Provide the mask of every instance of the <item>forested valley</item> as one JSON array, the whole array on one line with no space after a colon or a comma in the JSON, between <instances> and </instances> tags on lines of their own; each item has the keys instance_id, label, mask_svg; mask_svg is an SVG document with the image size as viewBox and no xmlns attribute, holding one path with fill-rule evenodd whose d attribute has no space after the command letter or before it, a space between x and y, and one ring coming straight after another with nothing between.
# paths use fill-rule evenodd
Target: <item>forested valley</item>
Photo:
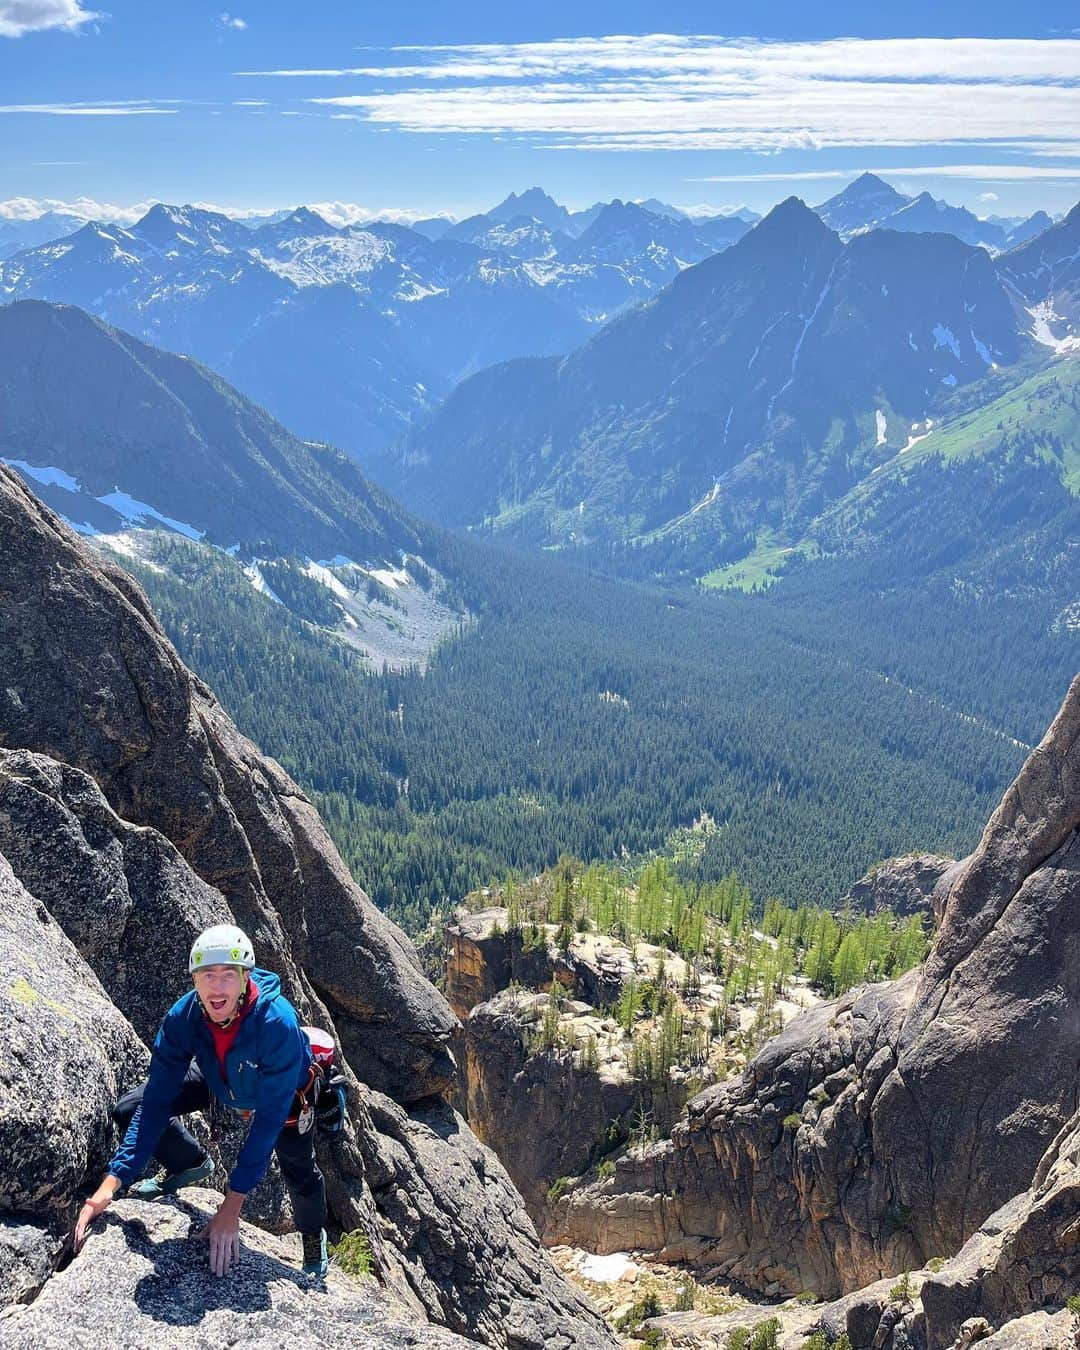
<instances>
[{"instance_id":1,"label":"forested valley","mask_svg":"<svg viewBox=\"0 0 1080 1350\"><path fill-rule=\"evenodd\" d=\"M697 880L715 882L735 868L756 897L778 896L790 904L830 904L873 862L914 848L959 855L973 847L987 814L1053 713L1074 670L1072 634L1052 628L1057 599L1051 592L985 600L942 577L923 578L921 590L876 581L871 564L851 560L808 567L766 595L673 593L594 578L556 561L442 536L432 562L455 578L476 620L437 650L426 671L371 672L356 653L253 590L232 558L184 540L162 540L154 567L123 560L139 576L182 656L211 685L240 726L312 792L344 856L374 900L415 933L432 911L509 872L530 876L568 852L586 860L621 859L664 849L674 833L704 821L704 845L688 864Z\"/></svg>"}]
</instances>

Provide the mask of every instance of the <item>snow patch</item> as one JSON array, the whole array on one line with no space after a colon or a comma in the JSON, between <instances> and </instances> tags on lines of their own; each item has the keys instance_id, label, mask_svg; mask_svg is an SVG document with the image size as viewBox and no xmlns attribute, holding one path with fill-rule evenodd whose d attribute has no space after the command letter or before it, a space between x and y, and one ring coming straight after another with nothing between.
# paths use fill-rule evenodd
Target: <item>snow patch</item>
<instances>
[{"instance_id":1,"label":"snow patch","mask_svg":"<svg viewBox=\"0 0 1080 1350\"><path fill-rule=\"evenodd\" d=\"M283 603L280 598L267 583L257 563L242 566L243 572L255 590L279 604Z\"/></svg>"},{"instance_id":2,"label":"snow patch","mask_svg":"<svg viewBox=\"0 0 1080 1350\"><path fill-rule=\"evenodd\" d=\"M696 513L716 500L720 490L720 485L719 481L715 481L709 492L691 508L690 515L696 514Z\"/></svg>"},{"instance_id":3,"label":"snow patch","mask_svg":"<svg viewBox=\"0 0 1080 1350\"><path fill-rule=\"evenodd\" d=\"M617 1252L606 1255L585 1255L578 1266L579 1274L584 1278L597 1283L615 1282L631 1272L640 1269L628 1253Z\"/></svg>"},{"instance_id":4,"label":"snow patch","mask_svg":"<svg viewBox=\"0 0 1080 1350\"><path fill-rule=\"evenodd\" d=\"M911 426L911 433L906 444L902 449L900 454L910 450L914 445L927 438L933 426L933 419L927 418L924 423L914 422Z\"/></svg>"},{"instance_id":5,"label":"snow patch","mask_svg":"<svg viewBox=\"0 0 1080 1350\"><path fill-rule=\"evenodd\" d=\"M950 328L941 324L935 324L933 331L935 349L949 347L955 357L959 360L961 356L959 342Z\"/></svg>"},{"instance_id":6,"label":"snow patch","mask_svg":"<svg viewBox=\"0 0 1080 1350\"><path fill-rule=\"evenodd\" d=\"M70 475L61 469L53 466L33 466L23 460L0 458L0 462L17 469L25 475L44 485L58 486L74 493L82 491L79 483Z\"/></svg>"},{"instance_id":7,"label":"snow patch","mask_svg":"<svg viewBox=\"0 0 1080 1350\"><path fill-rule=\"evenodd\" d=\"M378 568L369 570L369 575L378 581L392 589L408 585L411 579L408 572L405 568L394 569L388 568Z\"/></svg>"},{"instance_id":8,"label":"snow patch","mask_svg":"<svg viewBox=\"0 0 1080 1350\"><path fill-rule=\"evenodd\" d=\"M955 387L957 383L956 376L952 374L948 374L941 378L941 384L951 387Z\"/></svg>"},{"instance_id":9,"label":"snow patch","mask_svg":"<svg viewBox=\"0 0 1080 1350\"><path fill-rule=\"evenodd\" d=\"M1080 337L1072 336L1061 338L1056 337L1051 328L1051 323L1062 323L1061 318L1054 312L1051 300L1045 300L1027 310L1033 321L1031 337L1040 344L1048 347L1060 354L1080 349Z\"/></svg>"},{"instance_id":10,"label":"snow patch","mask_svg":"<svg viewBox=\"0 0 1080 1350\"><path fill-rule=\"evenodd\" d=\"M187 523L168 517L148 504L132 497L128 494L117 489L113 492L96 498L98 502L112 509L125 519L131 522L142 521L148 518L159 521L179 533L193 540L201 540L205 532L199 530Z\"/></svg>"},{"instance_id":11,"label":"snow patch","mask_svg":"<svg viewBox=\"0 0 1080 1350\"><path fill-rule=\"evenodd\" d=\"M304 574L328 588L332 593L340 599L351 599L351 594L348 590L334 574L325 567L309 559L302 569Z\"/></svg>"},{"instance_id":12,"label":"snow patch","mask_svg":"<svg viewBox=\"0 0 1080 1350\"><path fill-rule=\"evenodd\" d=\"M879 409L875 411L876 431L876 447L886 443L887 433L887 420L883 411Z\"/></svg>"}]
</instances>

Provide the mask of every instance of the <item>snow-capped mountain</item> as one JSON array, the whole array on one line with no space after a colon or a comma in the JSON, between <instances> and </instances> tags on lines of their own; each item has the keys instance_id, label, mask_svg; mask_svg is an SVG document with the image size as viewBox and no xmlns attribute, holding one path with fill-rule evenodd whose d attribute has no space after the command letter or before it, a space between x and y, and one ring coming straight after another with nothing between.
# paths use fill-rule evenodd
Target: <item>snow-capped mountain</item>
<instances>
[{"instance_id":1,"label":"snow-capped mountain","mask_svg":"<svg viewBox=\"0 0 1080 1350\"><path fill-rule=\"evenodd\" d=\"M913 424L935 417L954 391L1017 359L1026 344L989 255L946 235L865 231L845 242L794 197L783 203L729 249L683 271L649 303L626 312L562 361L513 362L484 372L459 386L429 421L413 430L379 462L375 473L415 510L455 526L487 522L547 547L630 538L642 540L709 521L714 540L808 517L908 442Z\"/></svg>"},{"instance_id":2,"label":"snow-capped mountain","mask_svg":"<svg viewBox=\"0 0 1080 1350\"><path fill-rule=\"evenodd\" d=\"M900 193L877 175L868 172L862 174L840 192L814 209L822 220L844 238L866 230L882 228L907 232L949 233L969 244L982 246L993 253L1011 247L1046 229L1051 222L1045 212L1037 212L1026 220L1004 220L993 217L980 218L965 208L953 206L924 192L913 198Z\"/></svg>"},{"instance_id":3,"label":"snow-capped mountain","mask_svg":"<svg viewBox=\"0 0 1080 1350\"><path fill-rule=\"evenodd\" d=\"M911 201L874 173L864 172L840 192L813 209L830 228L843 237L875 227L907 205Z\"/></svg>"},{"instance_id":4,"label":"snow-capped mountain","mask_svg":"<svg viewBox=\"0 0 1080 1350\"><path fill-rule=\"evenodd\" d=\"M1022 314L1022 321L1039 344L1061 353L1080 351L1080 207L1079 203L1060 221L1000 257L997 262L998 270Z\"/></svg>"},{"instance_id":5,"label":"snow-capped mountain","mask_svg":"<svg viewBox=\"0 0 1080 1350\"><path fill-rule=\"evenodd\" d=\"M979 245L991 250L999 249L1004 245L1006 236L1003 229L989 221L981 220L966 208L952 206L923 192L890 215L877 223L878 228L914 232L931 232L951 234L968 244Z\"/></svg>"},{"instance_id":6,"label":"snow-capped mountain","mask_svg":"<svg viewBox=\"0 0 1080 1350\"><path fill-rule=\"evenodd\" d=\"M359 456L372 453L440 398L456 381L495 361L567 351L584 339L598 323L661 288L682 268L731 243L747 226L735 218L689 222L618 202L600 210L578 239L553 227L570 222L570 214L538 189L530 189L469 222L447 229L436 239L399 224L381 222L337 227L306 207L255 225L200 208L157 205L131 227L91 222L66 237L21 252L0 264L0 298L32 298L76 304L142 338L194 356L218 370L275 413L313 437L334 441Z\"/></svg>"},{"instance_id":7,"label":"snow-capped mountain","mask_svg":"<svg viewBox=\"0 0 1080 1350\"><path fill-rule=\"evenodd\" d=\"M19 251L52 240L56 240L74 232L86 224L86 217L69 212L50 210L29 218L0 216L0 259L6 258Z\"/></svg>"}]
</instances>

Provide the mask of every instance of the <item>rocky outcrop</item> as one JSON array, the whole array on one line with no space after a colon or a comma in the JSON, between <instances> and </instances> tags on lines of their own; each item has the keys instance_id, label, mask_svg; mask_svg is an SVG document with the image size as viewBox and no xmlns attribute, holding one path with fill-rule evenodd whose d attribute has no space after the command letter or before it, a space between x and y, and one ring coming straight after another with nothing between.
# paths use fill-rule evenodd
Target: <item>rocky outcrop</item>
<instances>
[{"instance_id":1,"label":"rocky outcrop","mask_svg":"<svg viewBox=\"0 0 1080 1350\"><path fill-rule=\"evenodd\" d=\"M212 1192L188 1189L182 1201L149 1203L131 1199L116 1201L98 1228L92 1230L83 1253L52 1279L32 1306L12 1306L0 1313L0 1340L8 1350L29 1350L58 1345L106 1345L117 1350L153 1350L184 1345L288 1345L299 1350L334 1347L344 1350L457 1350L478 1342L417 1322L371 1278L346 1274L333 1266L324 1282L300 1275L300 1239L276 1237L245 1223L241 1227L242 1254L239 1269L223 1280L210 1274L205 1245L194 1236L215 1210L219 1197Z\"/></svg>"},{"instance_id":2,"label":"rocky outcrop","mask_svg":"<svg viewBox=\"0 0 1080 1350\"><path fill-rule=\"evenodd\" d=\"M596 1008L614 1005L627 978L635 972L626 947L617 941L600 938L568 952L559 951L553 944L558 925L539 925L540 946L526 947L522 929L509 929L509 911L503 907L492 907L474 912L459 912L447 927L446 982L448 999L455 1013L463 1020L476 1007L513 983L532 989L549 989L554 981L566 991Z\"/></svg>"},{"instance_id":3,"label":"rocky outcrop","mask_svg":"<svg viewBox=\"0 0 1080 1350\"><path fill-rule=\"evenodd\" d=\"M613 1339L581 1297L576 1296L537 1244L534 1229L501 1164L490 1150L481 1145L459 1116L442 1102L407 1111L385 1098L372 1097L371 1108L375 1131L365 1137L367 1174L378 1205L384 1231L401 1257L408 1280L426 1307L436 1307L440 1319L488 1343L529 1350L607 1350Z\"/></svg>"},{"instance_id":4,"label":"rocky outcrop","mask_svg":"<svg viewBox=\"0 0 1080 1350\"><path fill-rule=\"evenodd\" d=\"M888 860L871 869L852 886L835 907L839 910L846 908L871 915L884 911L899 916L931 911L933 893L944 874L956 864L950 859L937 855L924 853L906 855Z\"/></svg>"},{"instance_id":5,"label":"rocky outcrop","mask_svg":"<svg viewBox=\"0 0 1080 1350\"><path fill-rule=\"evenodd\" d=\"M180 663L134 582L90 551L0 465L0 844L7 884L67 946L63 962L37 952L38 924L22 919L10 950L23 964L0 991L2 1015L15 1019L21 998L61 1019L12 1024L15 1061L34 1081L14 1083L0 1114L0 1174L42 1136L50 1148L35 1164L49 1180L39 1195L25 1187L0 1195L0 1301L31 1297L56 1259L79 1185L96 1182L111 1143L107 1107L145 1065L144 1046L167 1004L186 988L186 952L194 935L209 921L235 919L252 933L260 962L276 970L304 1019L332 1031L345 1053L352 1122L344 1141L321 1152L333 1217L342 1229L367 1231L379 1276L410 1309L418 1325L430 1318L489 1345L533 1350L538 1327L567 1349L611 1346L609 1333L548 1262L505 1171L439 1098L454 1072L447 1045L455 1022L448 1005L422 975L411 945L354 884L309 801L287 775L239 734L207 688ZM72 1035L58 1063L34 1028L64 1037L67 998L41 986L54 975L65 990L64 961L88 981L102 1007L89 1037ZM43 1136L41 1114L50 1101L57 1107ZM81 1093L90 1088L89 1125L82 1118Z\"/></svg>"},{"instance_id":6,"label":"rocky outcrop","mask_svg":"<svg viewBox=\"0 0 1080 1350\"><path fill-rule=\"evenodd\" d=\"M546 1192L557 1178L583 1174L604 1131L612 1122L621 1123L625 1131L635 1106L642 1100L648 1108L649 1094L645 1087L608 1068L583 1071L572 1052L529 1054L525 1039L530 1026L521 1020L513 993L505 993L475 1008L466 1022L464 1075L468 1092L468 1120L474 1132L502 1158L534 1221L543 1234L547 1209Z\"/></svg>"},{"instance_id":7,"label":"rocky outcrop","mask_svg":"<svg viewBox=\"0 0 1080 1350\"><path fill-rule=\"evenodd\" d=\"M933 899L941 927L926 965L889 984L865 987L798 1017L753 1060L740 1080L709 1088L689 1104L688 1118L644 1157L620 1159L613 1179L573 1191L558 1203L559 1240L588 1241L607 1251L637 1246L703 1264L727 1263L729 1275L759 1288L810 1289L827 1298L959 1250L989 1214L1027 1187L1048 1145L1076 1108L1080 1087L1076 1051L1080 1027L1080 676L1051 726L992 816L974 854L944 874Z\"/></svg>"}]
</instances>

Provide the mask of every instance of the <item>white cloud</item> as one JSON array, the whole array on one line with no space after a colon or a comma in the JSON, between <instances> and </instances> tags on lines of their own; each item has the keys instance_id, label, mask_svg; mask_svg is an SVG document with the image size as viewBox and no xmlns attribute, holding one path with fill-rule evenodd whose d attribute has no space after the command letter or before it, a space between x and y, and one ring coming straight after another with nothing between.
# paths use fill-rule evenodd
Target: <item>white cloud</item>
<instances>
[{"instance_id":1,"label":"white cloud","mask_svg":"<svg viewBox=\"0 0 1080 1350\"><path fill-rule=\"evenodd\" d=\"M1034 180L1067 182L1080 179L1080 165L1059 167L1017 164L959 164L934 166L873 168L868 171L892 179L903 177L930 179L960 179L1007 183ZM849 180L862 169L834 169L836 170L751 173L708 176L687 180L697 182L778 182L824 180Z\"/></svg>"},{"instance_id":2,"label":"white cloud","mask_svg":"<svg viewBox=\"0 0 1080 1350\"><path fill-rule=\"evenodd\" d=\"M382 64L326 69L281 69L237 74L362 81L360 89L311 99L311 103L392 128L417 133L520 135L551 148L602 151L672 150L745 150L768 153L793 148L947 145L1048 147L1053 154L1053 129L1080 126L1080 42L1070 39L850 39L797 43L656 34L572 39L535 43L392 48Z\"/></svg>"},{"instance_id":3,"label":"white cloud","mask_svg":"<svg viewBox=\"0 0 1080 1350\"><path fill-rule=\"evenodd\" d=\"M125 207L95 201L84 196L70 200L17 197L0 202L0 219L32 220L50 211L73 215L86 220L96 220L129 224L143 216L154 202L148 201Z\"/></svg>"},{"instance_id":4,"label":"white cloud","mask_svg":"<svg viewBox=\"0 0 1080 1350\"><path fill-rule=\"evenodd\" d=\"M166 115L176 113L176 107L160 107L145 101L117 101L108 103L96 102L83 102L0 105L0 114L33 114L63 116L111 116Z\"/></svg>"},{"instance_id":5,"label":"white cloud","mask_svg":"<svg viewBox=\"0 0 1080 1350\"><path fill-rule=\"evenodd\" d=\"M18 197L0 201L0 219L27 221L35 219L49 211L77 216L85 220L94 220L129 225L141 218L158 200L152 199L127 206L119 206L82 197L70 200ZM456 218L446 211L434 212L422 209L391 207L379 209L342 201L304 203L331 225L340 226L361 224L376 219L408 224L416 220L438 217L452 221ZM199 201L190 204L199 209L220 213L239 220L269 215L280 209L292 210L297 203L287 203L279 207L229 207L207 202Z\"/></svg>"},{"instance_id":6,"label":"white cloud","mask_svg":"<svg viewBox=\"0 0 1080 1350\"><path fill-rule=\"evenodd\" d=\"M982 202L995 202L999 200L999 197L997 193L988 191L978 194L978 200Z\"/></svg>"},{"instance_id":7,"label":"white cloud","mask_svg":"<svg viewBox=\"0 0 1080 1350\"><path fill-rule=\"evenodd\" d=\"M248 26L246 21L242 17L231 15L227 12L222 12L219 16L219 23L223 27L239 31L245 30Z\"/></svg>"},{"instance_id":8,"label":"white cloud","mask_svg":"<svg viewBox=\"0 0 1080 1350\"><path fill-rule=\"evenodd\" d=\"M84 9L81 0L0 0L0 37L16 38L30 32L59 28L69 31L75 31L84 24L103 17L101 15Z\"/></svg>"}]
</instances>

